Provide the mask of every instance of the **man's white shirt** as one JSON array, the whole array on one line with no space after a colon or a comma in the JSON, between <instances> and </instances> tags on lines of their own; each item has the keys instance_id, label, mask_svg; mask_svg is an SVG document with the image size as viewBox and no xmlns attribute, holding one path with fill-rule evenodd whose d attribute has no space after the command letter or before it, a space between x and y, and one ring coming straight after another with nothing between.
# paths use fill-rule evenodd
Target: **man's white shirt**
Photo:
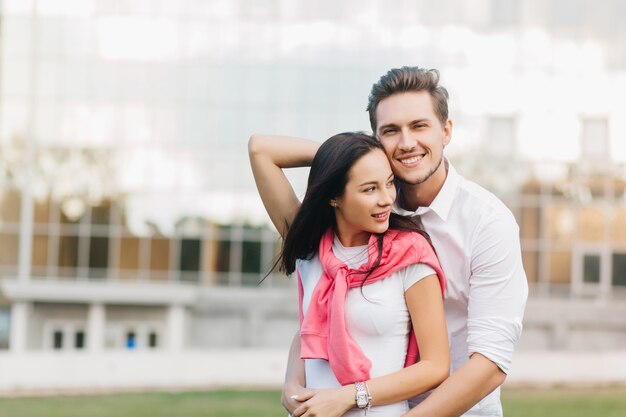
<instances>
[{"instance_id":1,"label":"man's white shirt","mask_svg":"<svg viewBox=\"0 0 626 417\"><path fill-rule=\"evenodd\" d=\"M394 212L407 216L419 215L426 231L431 238L447 280L447 285L444 303L450 344L451 372L455 371L468 361L471 353L479 353L494 362L503 372L508 373L515 344L522 332L522 320L528 292L527 280L523 269L519 236L519 228L511 211L495 196L483 188L459 175L451 164L446 160L448 170L444 185L429 207L419 207L415 212L404 210L395 204ZM498 388L464 415L493 417L502 415Z\"/></svg>"}]
</instances>

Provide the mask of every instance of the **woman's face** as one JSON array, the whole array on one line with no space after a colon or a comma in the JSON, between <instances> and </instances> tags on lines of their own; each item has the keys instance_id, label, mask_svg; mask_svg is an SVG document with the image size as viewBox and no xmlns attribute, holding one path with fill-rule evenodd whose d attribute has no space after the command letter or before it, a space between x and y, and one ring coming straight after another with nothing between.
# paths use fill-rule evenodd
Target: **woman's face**
<instances>
[{"instance_id":1,"label":"woman's face","mask_svg":"<svg viewBox=\"0 0 626 417\"><path fill-rule=\"evenodd\" d=\"M335 212L338 236L343 246L355 246L368 244L370 234L385 232L389 226L389 219L393 202L396 196L396 192L393 180L394 178L387 158L382 150L375 149L362 157L353 165L348 174L348 180L342 196L331 200Z\"/></svg>"}]
</instances>

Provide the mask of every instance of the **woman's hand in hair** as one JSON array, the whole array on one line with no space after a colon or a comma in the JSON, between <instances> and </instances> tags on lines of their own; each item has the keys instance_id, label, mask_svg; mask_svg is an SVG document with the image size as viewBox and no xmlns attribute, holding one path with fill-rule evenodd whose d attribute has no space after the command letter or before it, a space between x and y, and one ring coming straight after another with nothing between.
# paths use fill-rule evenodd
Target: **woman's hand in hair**
<instances>
[{"instance_id":1,"label":"woman's hand in hair","mask_svg":"<svg viewBox=\"0 0 626 417\"><path fill-rule=\"evenodd\" d=\"M248 151L252 170L258 191L271 220L283 238L289 226L292 222L300 206L300 202L282 169L296 167L309 166L320 144L316 142L303 139L283 136L265 135L251 135L248 144Z\"/></svg>"}]
</instances>

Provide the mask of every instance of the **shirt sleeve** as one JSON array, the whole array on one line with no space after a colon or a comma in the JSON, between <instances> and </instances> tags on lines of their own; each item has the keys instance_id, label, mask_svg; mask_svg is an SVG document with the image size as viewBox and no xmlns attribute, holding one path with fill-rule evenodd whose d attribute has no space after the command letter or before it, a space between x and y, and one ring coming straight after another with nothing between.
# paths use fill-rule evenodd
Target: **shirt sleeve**
<instances>
[{"instance_id":1,"label":"shirt sleeve","mask_svg":"<svg viewBox=\"0 0 626 417\"><path fill-rule=\"evenodd\" d=\"M403 279L403 285L405 293L410 287L424 278L431 275L437 275L433 268L426 264L422 263L417 263L408 266L404 269L405 273Z\"/></svg>"},{"instance_id":2,"label":"shirt sleeve","mask_svg":"<svg viewBox=\"0 0 626 417\"><path fill-rule=\"evenodd\" d=\"M505 373L509 372L514 346L522 332L522 321L528 293L528 285L522 262L519 235L519 228L512 213L503 211L494 214L486 221L479 225L472 244L471 273L469 285L468 318L468 336L467 341L469 354L479 353L491 360Z\"/></svg>"}]
</instances>

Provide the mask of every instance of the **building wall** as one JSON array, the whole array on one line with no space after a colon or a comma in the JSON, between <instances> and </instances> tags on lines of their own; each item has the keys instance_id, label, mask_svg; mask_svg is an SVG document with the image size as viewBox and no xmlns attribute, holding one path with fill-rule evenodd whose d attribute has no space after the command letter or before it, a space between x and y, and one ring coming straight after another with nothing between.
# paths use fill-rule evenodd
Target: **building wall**
<instances>
[{"instance_id":1,"label":"building wall","mask_svg":"<svg viewBox=\"0 0 626 417\"><path fill-rule=\"evenodd\" d=\"M76 350L76 332L82 332L85 334L87 327L87 316L88 308L86 304L82 305L72 304L32 303L30 306L30 313L28 319L28 330L27 349L32 350L54 350L54 332L63 332L63 350ZM83 344L86 345L86 337ZM83 346L83 350L87 346Z\"/></svg>"},{"instance_id":2,"label":"building wall","mask_svg":"<svg viewBox=\"0 0 626 417\"><path fill-rule=\"evenodd\" d=\"M521 196L518 200L520 231L524 263L531 288L540 293L567 296L612 297L622 301L626 290L626 247L623 234L626 229L623 179L613 176L610 165L594 168L600 172L576 173L576 165L569 166L570 177L566 176L557 182L530 180L521 186Z\"/></svg>"},{"instance_id":3,"label":"building wall","mask_svg":"<svg viewBox=\"0 0 626 417\"><path fill-rule=\"evenodd\" d=\"M623 161L624 108L621 103L626 57L624 46L626 9L620 1L560 0L480 1L405 1L394 10L381 2L270 2L261 6L246 1L162 2L152 4L130 1L59 2L55 5L7 0L2 3L0 110L1 176L0 275L5 279L17 275L20 226L31 219L20 219L20 189L26 174L25 148L34 146L34 177L28 186L35 196L31 280L38 281L137 283L147 289L153 284L197 285L223 295L223 301L206 294L190 306L186 345L207 348L214 346L272 346L288 342L295 327L295 301L276 300L264 289L294 293L293 281L272 273L253 297L245 298L218 290L256 288L278 252L278 236L268 224L247 163L245 141L254 130L322 139L336 132L369 128L364 108L370 84L388 68L408 64L438 67L450 92L456 139L446 151L460 171L505 198L520 221L524 264L534 297L593 299L592 303L623 302L624 272L618 267L626 250L623 167L613 161L608 144ZM139 320L144 339L152 330L168 332L166 307L121 307L112 302L105 311L114 329L110 331L111 347L123 346L124 336ZM38 350L44 343L41 329L47 312L69 323L84 320L85 308L60 303L54 308L32 299L27 346ZM569 341L575 346L586 342L577 326L554 325L540 320L527 331L538 346L557 346L563 327L578 335ZM301 196L306 172L289 176ZM598 173L581 170L592 159ZM589 126L599 126L598 134L585 136ZM608 344L617 343L620 336L605 336ZM573 86L578 96L586 100L571 100ZM555 151L551 142L565 144Z\"/></svg>"},{"instance_id":4,"label":"building wall","mask_svg":"<svg viewBox=\"0 0 626 417\"><path fill-rule=\"evenodd\" d=\"M190 314L190 347L197 348L230 347L282 347L289 346L299 327L299 317L297 307L296 289L281 290L277 289L256 291L244 289L237 291L216 288L203 290L200 297L191 309Z\"/></svg>"},{"instance_id":5,"label":"building wall","mask_svg":"<svg viewBox=\"0 0 626 417\"><path fill-rule=\"evenodd\" d=\"M90 305L85 303L41 302L34 302L28 304L27 323L26 351L86 351L90 349L89 343L90 337L89 313ZM109 304L104 306L104 323L102 339L104 349L113 351L122 350L147 350L168 348L169 339L168 306L163 306L121 305ZM133 341L132 346L129 346L129 338L132 334ZM183 346L190 345L186 341ZM189 334L187 330L184 334Z\"/></svg>"},{"instance_id":6,"label":"building wall","mask_svg":"<svg viewBox=\"0 0 626 417\"><path fill-rule=\"evenodd\" d=\"M192 307L190 315L190 347L203 349L237 347L275 347L288 346L297 330L299 321L296 301L293 293L285 292L279 297L276 293L271 297L247 297L236 291L228 295L224 293L203 298ZM541 350L602 351L621 350L626 343L626 306L623 302L609 301L600 304L596 301L532 297L528 302L524 322L524 329L516 350L527 351Z\"/></svg>"}]
</instances>

